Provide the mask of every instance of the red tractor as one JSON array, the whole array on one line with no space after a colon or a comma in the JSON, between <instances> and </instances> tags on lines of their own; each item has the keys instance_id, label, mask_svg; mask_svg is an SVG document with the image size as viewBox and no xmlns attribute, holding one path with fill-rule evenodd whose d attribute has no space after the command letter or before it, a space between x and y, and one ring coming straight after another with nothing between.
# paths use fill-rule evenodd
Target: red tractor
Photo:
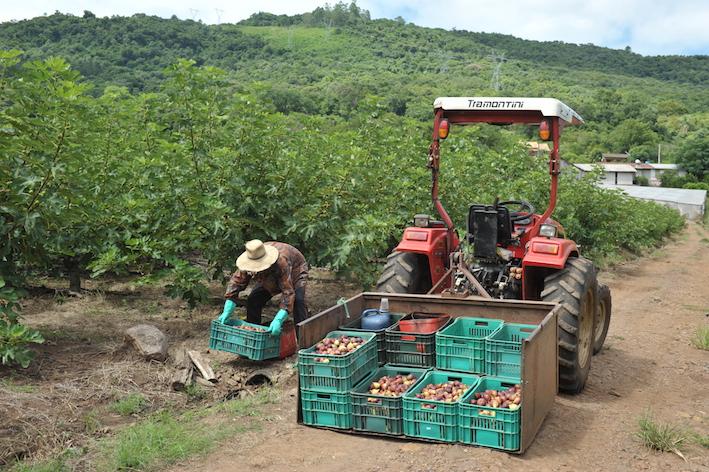
<instances>
[{"instance_id":1,"label":"red tractor","mask_svg":"<svg viewBox=\"0 0 709 472\"><path fill-rule=\"evenodd\" d=\"M575 242L565 238L562 226L550 218L556 205L558 178L560 171L559 143L562 126L582 124L582 118L562 101L548 98L444 97L434 101L433 140L429 150L428 166L432 173L432 200L441 220L433 220L427 215L415 215L414 226L405 229L402 240L390 255L377 285L377 291L395 293L442 293L452 296L476 296L505 299L540 300L562 304L559 319L559 387L575 394L583 389L590 369L592 355L601 350L607 333L611 315L611 297L608 287L597 283L597 269L591 261L582 257ZM551 178L550 202L543 214L538 214L529 202L519 200L497 201L491 204L472 204L469 209L464 245L460 241L451 219L438 197L438 183L441 141L447 137L452 126L470 123L538 125L540 139L554 143L549 155L549 171Z\"/></svg>"}]
</instances>

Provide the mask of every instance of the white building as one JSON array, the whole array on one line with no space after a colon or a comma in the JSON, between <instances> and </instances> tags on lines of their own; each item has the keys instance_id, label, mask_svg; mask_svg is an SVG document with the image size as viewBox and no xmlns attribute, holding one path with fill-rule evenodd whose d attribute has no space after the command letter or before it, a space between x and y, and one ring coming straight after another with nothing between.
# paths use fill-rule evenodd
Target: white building
<instances>
[{"instance_id":1,"label":"white building","mask_svg":"<svg viewBox=\"0 0 709 472\"><path fill-rule=\"evenodd\" d=\"M631 164L624 164L599 162L592 164L572 164L583 173L591 172L597 167L602 168L604 172L601 183L603 185L633 185L633 180L636 175L636 170Z\"/></svg>"},{"instance_id":2,"label":"white building","mask_svg":"<svg viewBox=\"0 0 709 472\"><path fill-rule=\"evenodd\" d=\"M632 165L636 170L638 175L648 179L649 185L654 186L660 186L661 182L661 175L667 171L675 171L678 175L683 176L687 173L676 164L639 163L633 163Z\"/></svg>"},{"instance_id":3,"label":"white building","mask_svg":"<svg viewBox=\"0 0 709 472\"><path fill-rule=\"evenodd\" d=\"M689 219L697 220L701 220L705 211L705 205L707 194L707 190L685 189L656 187L640 186L635 185L625 186L606 185L606 187L621 190L631 197L646 200L650 200L676 209L684 216Z\"/></svg>"}]
</instances>

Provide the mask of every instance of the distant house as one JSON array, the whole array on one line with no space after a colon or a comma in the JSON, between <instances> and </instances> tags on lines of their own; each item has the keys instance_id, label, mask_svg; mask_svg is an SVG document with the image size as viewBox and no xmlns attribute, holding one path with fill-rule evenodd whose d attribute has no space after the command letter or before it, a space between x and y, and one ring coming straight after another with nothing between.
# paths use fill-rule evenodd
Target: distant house
<instances>
[{"instance_id":1,"label":"distant house","mask_svg":"<svg viewBox=\"0 0 709 472\"><path fill-rule=\"evenodd\" d=\"M529 151L529 155L532 156L547 155L551 152L548 144L544 142L540 143L534 141L530 141L525 143Z\"/></svg>"},{"instance_id":2,"label":"distant house","mask_svg":"<svg viewBox=\"0 0 709 472\"><path fill-rule=\"evenodd\" d=\"M632 185L636 174L636 170L631 164L622 164L599 162L600 163L588 164L575 164L573 165L583 173L592 172L595 167L601 167L604 172L602 180L600 183L604 185Z\"/></svg>"},{"instance_id":3,"label":"distant house","mask_svg":"<svg viewBox=\"0 0 709 472\"><path fill-rule=\"evenodd\" d=\"M653 186L660 186L661 182L661 175L667 171L676 171L681 177L687 173L676 164L639 163L633 163L632 165L636 170L639 176L647 178L650 185Z\"/></svg>"},{"instance_id":4,"label":"distant house","mask_svg":"<svg viewBox=\"0 0 709 472\"><path fill-rule=\"evenodd\" d=\"M629 162L631 156L627 153L602 153L601 162L614 163L624 163Z\"/></svg>"}]
</instances>

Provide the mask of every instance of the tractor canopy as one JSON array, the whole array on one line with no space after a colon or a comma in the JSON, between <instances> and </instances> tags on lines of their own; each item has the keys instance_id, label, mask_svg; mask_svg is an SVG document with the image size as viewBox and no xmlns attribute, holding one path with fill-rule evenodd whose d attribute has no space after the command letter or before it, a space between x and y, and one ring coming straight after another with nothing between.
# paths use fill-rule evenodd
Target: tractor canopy
<instances>
[{"instance_id":1,"label":"tractor canopy","mask_svg":"<svg viewBox=\"0 0 709 472\"><path fill-rule=\"evenodd\" d=\"M547 117L558 117L563 124L576 125L584 123L582 117L568 106L559 100L551 98L504 97L439 97L434 102L434 108L436 112L442 109L442 114L453 123L481 122L498 124L503 123L537 123Z\"/></svg>"}]
</instances>

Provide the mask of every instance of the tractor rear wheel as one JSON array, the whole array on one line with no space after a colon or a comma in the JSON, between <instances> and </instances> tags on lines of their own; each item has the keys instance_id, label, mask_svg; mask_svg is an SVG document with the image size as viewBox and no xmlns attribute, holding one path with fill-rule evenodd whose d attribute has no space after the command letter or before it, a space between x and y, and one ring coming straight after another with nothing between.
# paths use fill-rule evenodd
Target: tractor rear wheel
<instances>
[{"instance_id":1,"label":"tractor rear wheel","mask_svg":"<svg viewBox=\"0 0 709 472\"><path fill-rule=\"evenodd\" d=\"M609 287L603 284L598 284L597 301L596 316L594 333L593 350L594 355L601 351L609 328L611 317L611 310L612 306L611 293Z\"/></svg>"},{"instance_id":2,"label":"tractor rear wheel","mask_svg":"<svg viewBox=\"0 0 709 472\"><path fill-rule=\"evenodd\" d=\"M415 253L403 252L393 252L387 257L387 262L376 285L376 291L380 292L395 293L425 293L431 288L430 277L428 270L427 259L423 256Z\"/></svg>"},{"instance_id":3,"label":"tractor rear wheel","mask_svg":"<svg viewBox=\"0 0 709 472\"><path fill-rule=\"evenodd\" d=\"M597 288L596 270L592 262L586 258L568 258L564 269L555 272L546 277L541 297L543 301L559 303L561 307L558 318L559 332L559 348L558 352L559 370L559 388L570 393L578 393L583 390L590 368L593 349Z\"/></svg>"}]
</instances>

